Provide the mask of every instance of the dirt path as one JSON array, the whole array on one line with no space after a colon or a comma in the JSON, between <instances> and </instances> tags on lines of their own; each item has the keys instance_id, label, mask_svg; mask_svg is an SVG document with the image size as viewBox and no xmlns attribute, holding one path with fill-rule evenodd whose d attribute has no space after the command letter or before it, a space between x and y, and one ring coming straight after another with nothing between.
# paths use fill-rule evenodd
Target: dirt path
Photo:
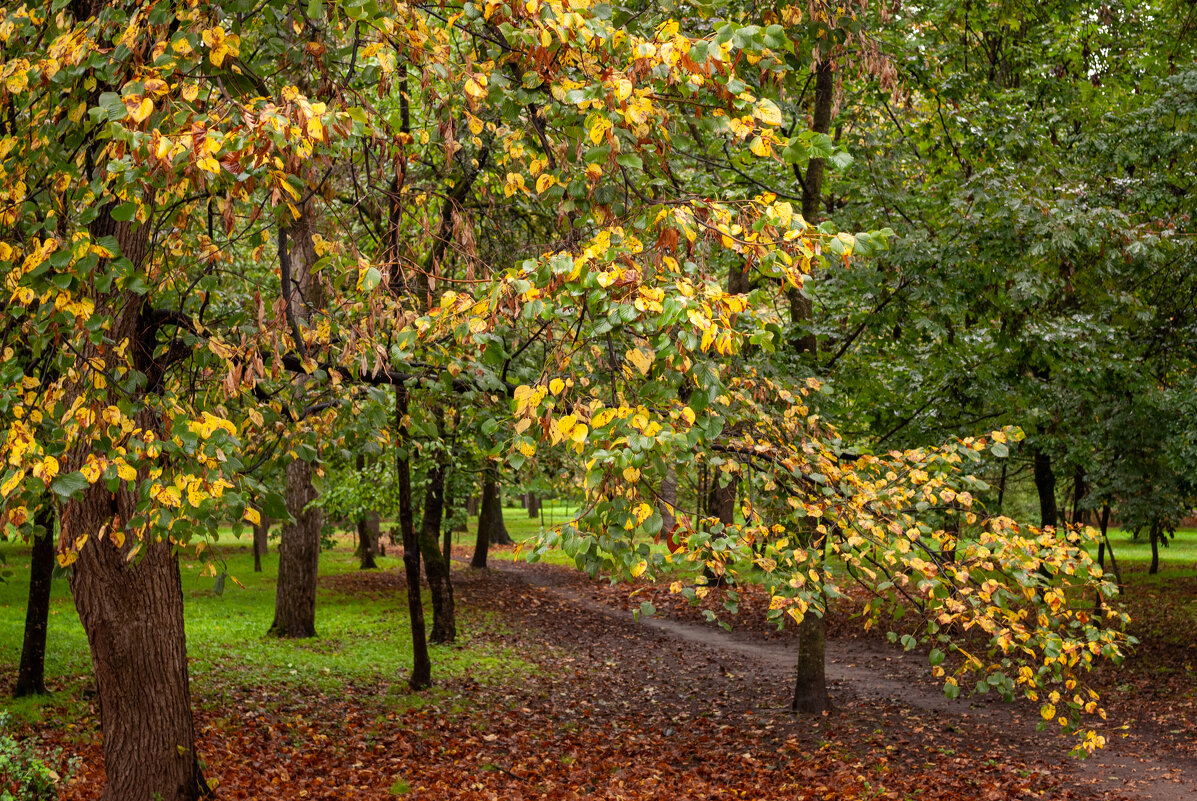
<instances>
[{"instance_id":1,"label":"dirt path","mask_svg":"<svg viewBox=\"0 0 1197 801\"><path fill-rule=\"evenodd\" d=\"M1070 742L1062 736L1034 730L1034 712L984 696L949 701L926 673L923 656L886 648L868 640L830 640L828 644L828 676L836 703L844 716L880 717L908 731L949 733L974 742L997 742L1030 761L1064 775L1078 797L1143 799L1147 801L1192 801L1197 798L1197 763L1183 755L1164 753L1144 755L1145 745L1141 740L1114 738L1107 748L1091 759L1081 761L1064 758ZM745 669L759 671L771 687L786 688L795 658L794 643L783 639L763 641L747 632L727 632L720 628L653 616L634 624L627 610L613 607L588 592L585 579L570 570L552 566L502 562L497 568L563 603L607 619L626 637L640 638L643 651L674 650L678 644L703 653L693 664L713 660L725 674L735 672L722 662L732 658ZM774 696L773 711L784 701ZM791 718L789 725L801 728L802 723Z\"/></svg>"}]
</instances>

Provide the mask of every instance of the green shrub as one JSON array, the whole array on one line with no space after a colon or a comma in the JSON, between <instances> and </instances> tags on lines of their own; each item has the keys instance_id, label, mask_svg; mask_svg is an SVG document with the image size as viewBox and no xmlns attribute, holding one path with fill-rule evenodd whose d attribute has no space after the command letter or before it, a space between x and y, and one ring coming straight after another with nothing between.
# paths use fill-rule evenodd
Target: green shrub
<instances>
[{"instance_id":1,"label":"green shrub","mask_svg":"<svg viewBox=\"0 0 1197 801\"><path fill-rule=\"evenodd\" d=\"M8 714L0 711L0 801L51 801L58 798L57 786L61 780L59 774L40 759L30 743L17 740L7 733Z\"/></svg>"}]
</instances>

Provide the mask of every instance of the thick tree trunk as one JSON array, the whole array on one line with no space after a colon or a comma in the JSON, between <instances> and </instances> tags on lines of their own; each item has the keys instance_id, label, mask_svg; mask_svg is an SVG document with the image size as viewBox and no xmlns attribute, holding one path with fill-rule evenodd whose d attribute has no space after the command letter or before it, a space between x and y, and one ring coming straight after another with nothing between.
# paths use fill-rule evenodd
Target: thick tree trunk
<instances>
[{"instance_id":1,"label":"thick tree trunk","mask_svg":"<svg viewBox=\"0 0 1197 801\"><path fill-rule=\"evenodd\" d=\"M1039 499L1041 527L1056 526L1059 518L1056 499L1056 478L1052 469L1051 456L1042 450L1036 450L1034 454L1033 472L1035 484Z\"/></svg>"},{"instance_id":2,"label":"thick tree trunk","mask_svg":"<svg viewBox=\"0 0 1197 801\"><path fill-rule=\"evenodd\" d=\"M401 533L413 650L413 670L408 683L415 691L427 688L431 683L431 665L428 651L420 583L420 554L418 538L414 526L414 510L412 505L410 460L407 454L410 443L409 429L407 421L408 407L407 389L403 387L396 387L396 426L398 447L396 461L399 496L399 525Z\"/></svg>"},{"instance_id":3,"label":"thick tree trunk","mask_svg":"<svg viewBox=\"0 0 1197 801\"><path fill-rule=\"evenodd\" d=\"M313 467L310 463L297 459L286 466L286 506L295 521L282 526L279 547L279 561L275 616L268 633L287 638L306 638L316 636L315 621L316 589L322 520L321 509L309 505L318 496L312 484Z\"/></svg>"},{"instance_id":4,"label":"thick tree trunk","mask_svg":"<svg viewBox=\"0 0 1197 801\"><path fill-rule=\"evenodd\" d=\"M269 530L274 521L273 519L263 514L260 519L260 523L254 527L253 544L254 568L254 572L262 572L262 566L261 561L268 551L268 546Z\"/></svg>"},{"instance_id":5,"label":"thick tree trunk","mask_svg":"<svg viewBox=\"0 0 1197 801\"><path fill-rule=\"evenodd\" d=\"M371 512L357 522L358 544L357 555L360 561L359 570L377 569L376 555L378 555L380 535L380 519L377 512Z\"/></svg>"},{"instance_id":6,"label":"thick tree trunk","mask_svg":"<svg viewBox=\"0 0 1197 801\"><path fill-rule=\"evenodd\" d=\"M190 801L208 794L194 750L194 729L190 701L183 615L183 600L177 559L168 540L149 544L142 559L126 562L127 548L116 548L110 539L92 538L83 548L72 572L71 585L77 608L89 640L94 675L101 706L106 782L101 801L149 801L155 799ZM69 521L70 511L80 511L77 504L70 504L62 522L67 537L96 526L85 520Z\"/></svg>"},{"instance_id":7,"label":"thick tree trunk","mask_svg":"<svg viewBox=\"0 0 1197 801\"><path fill-rule=\"evenodd\" d=\"M53 513L51 504L45 503L38 511L34 523L45 532L35 536L32 545L29 591L23 645L14 697L47 693L44 681L44 667L51 585L54 565Z\"/></svg>"},{"instance_id":8,"label":"thick tree trunk","mask_svg":"<svg viewBox=\"0 0 1197 801\"><path fill-rule=\"evenodd\" d=\"M799 626L798 649L798 658L795 673L795 684L791 707L792 711L803 713L820 713L831 708L830 700L827 689L825 672L826 618L814 615L813 610L808 612Z\"/></svg>"},{"instance_id":9,"label":"thick tree trunk","mask_svg":"<svg viewBox=\"0 0 1197 801\"><path fill-rule=\"evenodd\" d=\"M443 493L445 474L445 466L438 463L429 468L419 539L420 553L424 563L424 570L429 586L433 610L433 623L429 638L432 643L452 643L456 637L454 602L449 568L440 550L440 530L443 517Z\"/></svg>"}]
</instances>

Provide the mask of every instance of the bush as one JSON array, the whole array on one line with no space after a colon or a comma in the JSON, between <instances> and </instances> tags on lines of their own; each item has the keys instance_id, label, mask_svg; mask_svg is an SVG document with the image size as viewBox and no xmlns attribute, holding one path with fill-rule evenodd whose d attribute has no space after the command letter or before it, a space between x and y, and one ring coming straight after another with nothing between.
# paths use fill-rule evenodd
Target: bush
<instances>
[{"instance_id":1,"label":"bush","mask_svg":"<svg viewBox=\"0 0 1197 801\"><path fill-rule=\"evenodd\" d=\"M7 733L8 717L7 713L0 712L0 801L50 801L57 799L60 776L38 757L31 744L15 739Z\"/></svg>"}]
</instances>

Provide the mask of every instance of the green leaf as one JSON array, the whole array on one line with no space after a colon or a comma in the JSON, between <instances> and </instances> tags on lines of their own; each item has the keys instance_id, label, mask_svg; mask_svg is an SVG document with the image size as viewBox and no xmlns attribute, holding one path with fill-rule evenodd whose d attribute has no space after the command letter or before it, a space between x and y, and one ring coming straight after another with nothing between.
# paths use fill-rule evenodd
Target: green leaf
<instances>
[{"instance_id":1,"label":"green leaf","mask_svg":"<svg viewBox=\"0 0 1197 801\"><path fill-rule=\"evenodd\" d=\"M945 659L945 655L943 651L939 649L934 649L930 652L929 659L930 666L936 666L942 663Z\"/></svg>"},{"instance_id":2,"label":"green leaf","mask_svg":"<svg viewBox=\"0 0 1197 801\"><path fill-rule=\"evenodd\" d=\"M61 474L51 482L51 487L52 491L63 499L67 499L90 486L89 482L79 471L71 473Z\"/></svg>"},{"instance_id":3,"label":"green leaf","mask_svg":"<svg viewBox=\"0 0 1197 801\"><path fill-rule=\"evenodd\" d=\"M118 222L127 222L133 219L136 213L136 205L130 201L119 205L114 208L111 214L112 219Z\"/></svg>"},{"instance_id":4,"label":"green leaf","mask_svg":"<svg viewBox=\"0 0 1197 801\"><path fill-rule=\"evenodd\" d=\"M371 266L366 271L361 280L361 287L363 291L368 292L372 291L381 282L381 273L375 267Z\"/></svg>"},{"instance_id":5,"label":"green leaf","mask_svg":"<svg viewBox=\"0 0 1197 801\"><path fill-rule=\"evenodd\" d=\"M649 617L655 615L657 610L651 602L645 601L640 604L639 611L640 615L644 617Z\"/></svg>"}]
</instances>

